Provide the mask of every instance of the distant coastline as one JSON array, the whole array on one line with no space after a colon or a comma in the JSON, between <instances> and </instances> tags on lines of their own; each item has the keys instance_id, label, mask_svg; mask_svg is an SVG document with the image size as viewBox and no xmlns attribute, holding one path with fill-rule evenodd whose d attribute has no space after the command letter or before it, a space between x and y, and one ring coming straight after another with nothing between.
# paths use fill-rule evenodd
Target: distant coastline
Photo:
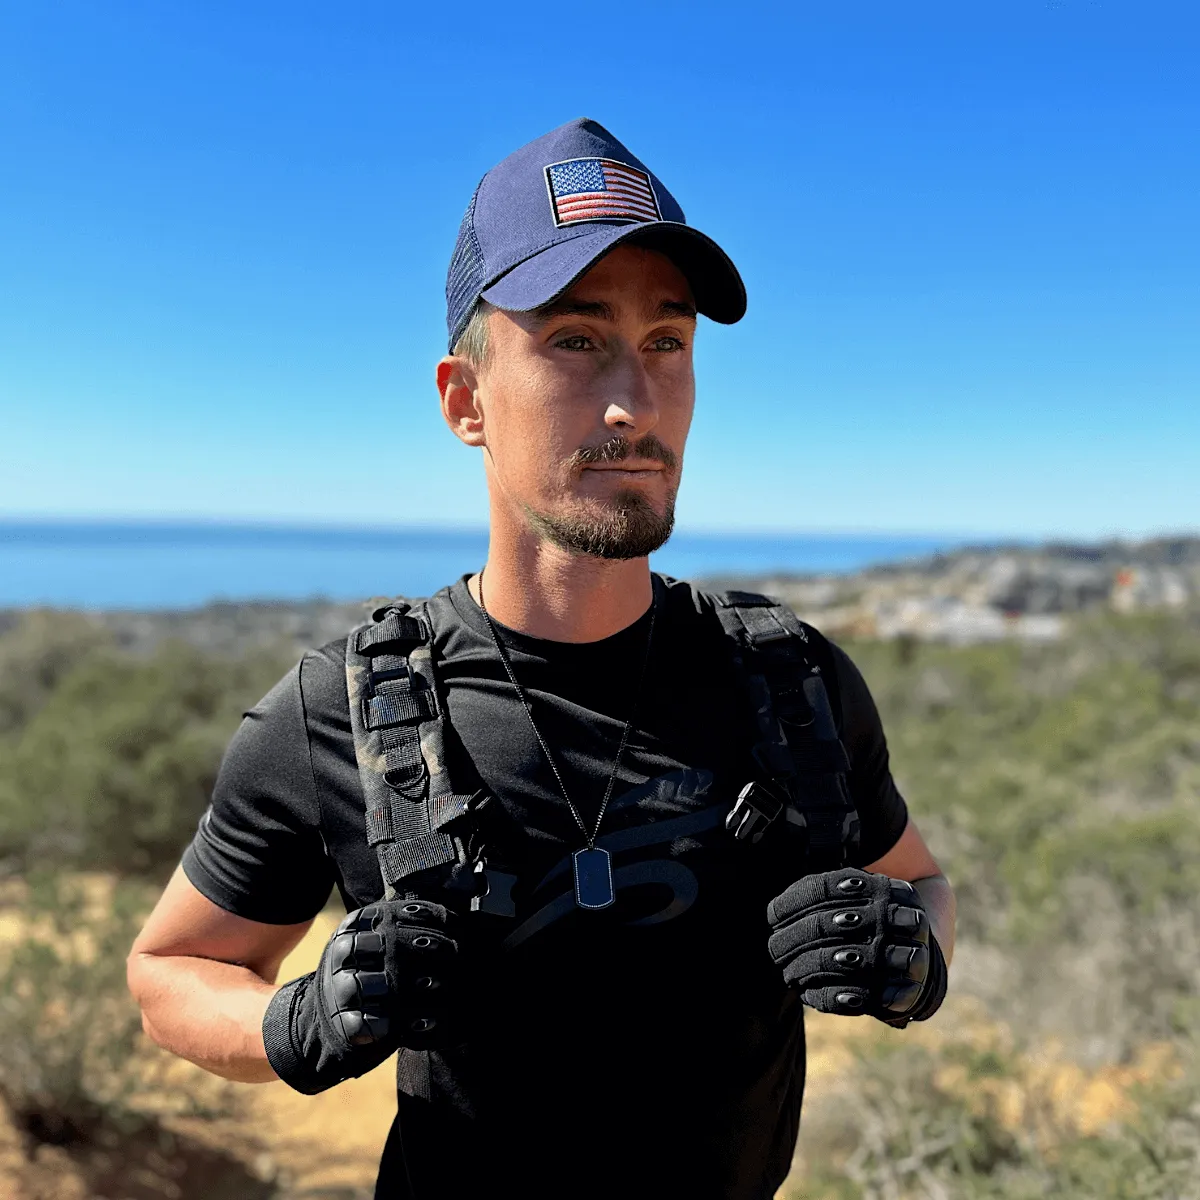
<instances>
[{"instance_id":1,"label":"distant coastline","mask_svg":"<svg viewBox=\"0 0 1200 1200\"><path fill-rule=\"evenodd\" d=\"M118 609L145 610L190 608L216 601L352 601L380 594L426 594L479 566L487 551L487 532L469 529L313 527L216 522L86 521L0 519L0 607L50 606L105 610ZM680 533L653 559L655 569L683 578L777 574L852 573L877 564L901 562L959 548L974 539L959 535L855 533L774 534Z\"/></svg>"},{"instance_id":2,"label":"distant coastline","mask_svg":"<svg viewBox=\"0 0 1200 1200\"><path fill-rule=\"evenodd\" d=\"M279 529L239 526L63 525L39 532L0 522L0 631L18 622L24 609L35 606L91 611L125 646L149 648L165 637L181 637L209 649L235 653L282 640L295 648L329 641L363 618L369 597L427 594L479 565L487 549L483 531ZM1060 638L1077 615L1100 609L1128 612L1163 609L1200 610L1200 537L1176 536L1135 542L952 544L951 539L831 535L734 537L680 534L654 560L655 568L718 589L735 587L773 594L831 636L976 643L1003 640L1048 641Z\"/></svg>"}]
</instances>

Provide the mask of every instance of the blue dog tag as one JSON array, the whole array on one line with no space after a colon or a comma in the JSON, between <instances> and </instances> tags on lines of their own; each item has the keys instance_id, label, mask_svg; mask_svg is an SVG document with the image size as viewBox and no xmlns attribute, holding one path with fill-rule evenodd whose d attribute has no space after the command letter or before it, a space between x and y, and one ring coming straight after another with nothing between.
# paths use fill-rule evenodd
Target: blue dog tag
<instances>
[{"instance_id":1,"label":"blue dog tag","mask_svg":"<svg viewBox=\"0 0 1200 1200\"><path fill-rule=\"evenodd\" d=\"M616 899L612 877L611 856L607 850L593 847L579 850L573 853L573 867L575 898L578 906L587 909L600 909L612 905Z\"/></svg>"}]
</instances>

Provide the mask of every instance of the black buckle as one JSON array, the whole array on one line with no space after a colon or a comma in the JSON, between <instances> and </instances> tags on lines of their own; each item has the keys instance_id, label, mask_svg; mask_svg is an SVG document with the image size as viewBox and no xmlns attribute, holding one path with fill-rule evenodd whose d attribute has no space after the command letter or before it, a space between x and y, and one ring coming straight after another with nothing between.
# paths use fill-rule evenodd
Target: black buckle
<instances>
[{"instance_id":1,"label":"black buckle","mask_svg":"<svg viewBox=\"0 0 1200 1200\"><path fill-rule=\"evenodd\" d=\"M725 827L739 841L749 840L752 844L760 841L768 826L777 818L784 807L785 801L766 785L757 781L752 781L743 787L734 806L726 818Z\"/></svg>"},{"instance_id":2,"label":"black buckle","mask_svg":"<svg viewBox=\"0 0 1200 1200\"><path fill-rule=\"evenodd\" d=\"M429 631L424 621L417 617L392 611L388 613L382 620L359 631L356 637L355 646L357 653L372 657L382 654L407 654L416 646L429 640Z\"/></svg>"}]
</instances>

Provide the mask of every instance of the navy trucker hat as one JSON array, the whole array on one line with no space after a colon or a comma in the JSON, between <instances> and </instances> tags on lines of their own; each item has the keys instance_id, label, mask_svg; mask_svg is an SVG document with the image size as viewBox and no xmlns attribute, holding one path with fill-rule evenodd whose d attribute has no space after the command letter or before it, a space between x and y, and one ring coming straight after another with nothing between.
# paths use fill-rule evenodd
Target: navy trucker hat
<instances>
[{"instance_id":1,"label":"navy trucker hat","mask_svg":"<svg viewBox=\"0 0 1200 1200\"><path fill-rule=\"evenodd\" d=\"M729 257L710 237L687 225L683 210L655 174L599 123L582 117L560 127L515 151L482 177L463 219L447 277L447 323L451 350L462 335L479 297L503 309L528 312L557 296L618 243L633 242L665 253L687 277L700 312L720 323L733 324L745 314L746 294L742 279Z\"/></svg>"}]
</instances>

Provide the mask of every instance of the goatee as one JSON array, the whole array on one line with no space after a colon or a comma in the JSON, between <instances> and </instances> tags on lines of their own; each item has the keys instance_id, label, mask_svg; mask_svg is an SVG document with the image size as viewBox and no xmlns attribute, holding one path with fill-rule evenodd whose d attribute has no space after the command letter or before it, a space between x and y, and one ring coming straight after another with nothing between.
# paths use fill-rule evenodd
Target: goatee
<instances>
[{"instance_id":1,"label":"goatee","mask_svg":"<svg viewBox=\"0 0 1200 1200\"><path fill-rule=\"evenodd\" d=\"M675 496L671 494L662 513L657 512L644 496L632 491L622 491L614 496L611 508L603 513L556 516L527 510L533 527L551 543L569 552L611 560L624 560L644 557L658 549L670 538L674 524Z\"/></svg>"}]
</instances>

